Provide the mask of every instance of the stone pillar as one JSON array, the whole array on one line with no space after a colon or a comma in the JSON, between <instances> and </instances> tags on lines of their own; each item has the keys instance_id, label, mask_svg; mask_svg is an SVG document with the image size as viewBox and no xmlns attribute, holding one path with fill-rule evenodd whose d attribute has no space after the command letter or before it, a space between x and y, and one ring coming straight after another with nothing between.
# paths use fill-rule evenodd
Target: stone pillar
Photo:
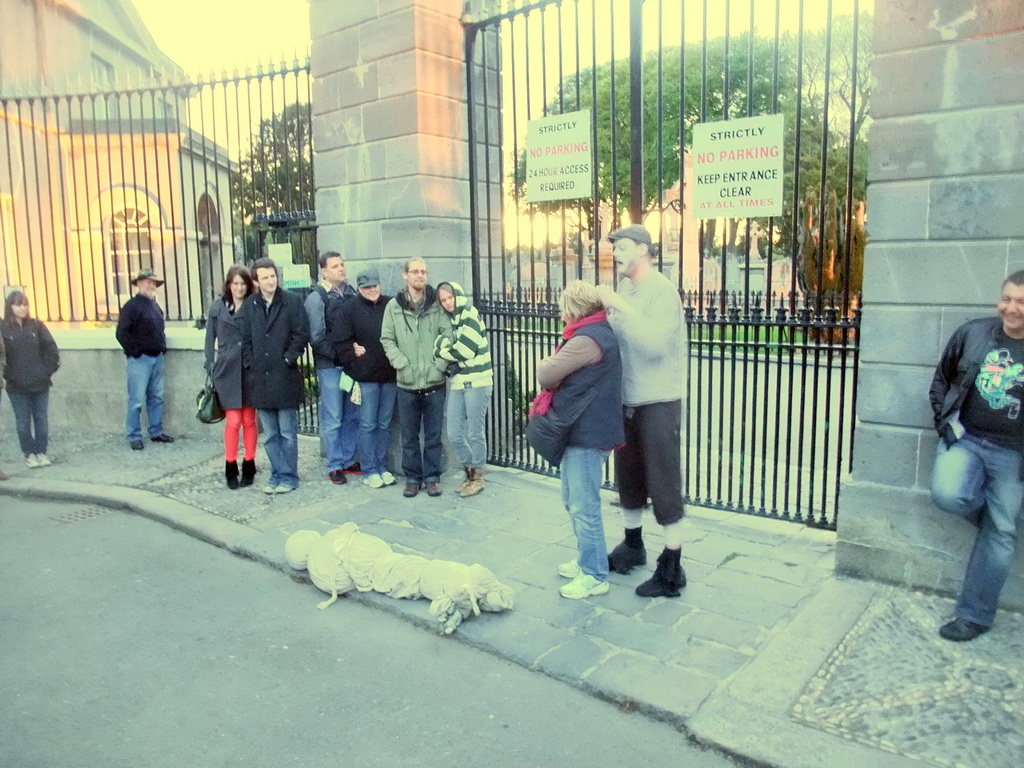
<instances>
[{"instance_id":1,"label":"stone pillar","mask_svg":"<svg viewBox=\"0 0 1024 768\"><path fill-rule=\"evenodd\" d=\"M350 275L370 262L382 267L382 287L390 294L401 285L401 266L409 257L420 256L429 262L431 284L445 278L471 284L467 133L462 0L311 0L314 160L319 251L338 250L349 263Z\"/></svg>"},{"instance_id":2,"label":"stone pillar","mask_svg":"<svg viewBox=\"0 0 1024 768\"><path fill-rule=\"evenodd\" d=\"M1024 83L1024 7L1019 0L878 0L875 5L872 116L869 150L868 225L860 370L853 474L843 486L837 549L838 572L953 593L958 591L974 529L931 506L928 493L936 440L926 393L939 355L952 332L968 318L993 315L1003 277L1024 266ZM1004 605L1024 606L1021 558L1004 594Z\"/></svg>"}]
</instances>

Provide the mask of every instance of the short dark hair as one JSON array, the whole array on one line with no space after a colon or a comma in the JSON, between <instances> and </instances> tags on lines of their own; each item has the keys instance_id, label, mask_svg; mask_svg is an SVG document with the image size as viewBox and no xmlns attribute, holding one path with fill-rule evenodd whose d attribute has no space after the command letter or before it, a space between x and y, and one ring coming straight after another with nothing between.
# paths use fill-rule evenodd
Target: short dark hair
<instances>
[{"instance_id":1,"label":"short dark hair","mask_svg":"<svg viewBox=\"0 0 1024 768\"><path fill-rule=\"evenodd\" d=\"M273 259L266 257L262 257L254 262L252 266L252 275L256 277L256 271L261 268L267 268L277 270L277 266Z\"/></svg>"},{"instance_id":2,"label":"short dark hair","mask_svg":"<svg viewBox=\"0 0 1024 768\"><path fill-rule=\"evenodd\" d=\"M235 278L241 276L247 285L246 296L251 295L255 289L255 283L252 275L244 265L238 264L234 264L229 269L226 274L222 291L223 299L228 302L234 301L231 290L231 285Z\"/></svg>"},{"instance_id":3,"label":"short dark hair","mask_svg":"<svg viewBox=\"0 0 1024 768\"><path fill-rule=\"evenodd\" d=\"M332 258L340 258L344 264L344 259L341 254L335 251L327 251L320 255L318 259L319 267L322 269L326 267L328 261Z\"/></svg>"},{"instance_id":4,"label":"short dark hair","mask_svg":"<svg viewBox=\"0 0 1024 768\"><path fill-rule=\"evenodd\" d=\"M1005 286L1008 282L1018 286L1024 285L1024 270L1019 270L1006 277L1003 284Z\"/></svg>"}]
</instances>

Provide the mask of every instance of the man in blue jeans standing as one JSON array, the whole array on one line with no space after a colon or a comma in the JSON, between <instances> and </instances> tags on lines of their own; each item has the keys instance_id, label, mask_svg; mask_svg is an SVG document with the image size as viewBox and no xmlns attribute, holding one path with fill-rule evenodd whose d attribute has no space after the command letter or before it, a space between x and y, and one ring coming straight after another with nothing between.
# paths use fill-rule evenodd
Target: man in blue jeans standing
<instances>
[{"instance_id":1,"label":"man in blue jeans standing","mask_svg":"<svg viewBox=\"0 0 1024 768\"><path fill-rule=\"evenodd\" d=\"M962 517L978 529L953 618L941 627L938 634L949 641L970 641L989 630L993 624L1000 594L1009 573L1015 554L1018 520L1024 496L1024 416L1021 412L1024 384L1024 270L1011 274L1003 284L996 317L973 320L957 329L945 347L928 394L940 440L932 474L932 499L940 509Z\"/></svg>"},{"instance_id":2,"label":"man in blue jeans standing","mask_svg":"<svg viewBox=\"0 0 1024 768\"><path fill-rule=\"evenodd\" d=\"M320 394L320 425L328 477L335 484L343 484L347 482L346 473L359 474L359 465L355 460L359 434L359 406L351 402L350 391L342 391L340 385L343 372L331 343L328 322L337 312L336 302L345 302L356 295L356 289L347 281L344 261L338 252L323 253L319 258L321 281L315 284L306 299L305 308L309 322L310 339Z\"/></svg>"},{"instance_id":3,"label":"man in blue jeans standing","mask_svg":"<svg viewBox=\"0 0 1024 768\"><path fill-rule=\"evenodd\" d=\"M268 494L291 492L298 487L298 409L304 400L304 383L299 361L309 340L308 321L301 298L294 293L279 288L275 262L267 257L254 261L253 270L259 289L244 301L241 321L243 366L252 369L253 404L257 408L265 439L264 444L271 466L270 478L263 491Z\"/></svg>"},{"instance_id":4,"label":"man in blue jeans standing","mask_svg":"<svg viewBox=\"0 0 1024 768\"><path fill-rule=\"evenodd\" d=\"M397 401L403 441L402 470L406 478L404 497L415 497L423 487L430 496L439 496L441 492L439 485L442 457L442 435L445 407L446 380L445 373L447 362L434 356L435 340L440 334L451 340L452 334L451 323L438 302L433 288L427 284L427 268L424 260L413 258L406 262L402 273L407 286L386 304L381 333L381 341L386 355L397 374L398 393Z\"/></svg>"},{"instance_id":5,"label":"man in blue jeans standing","mask_svg":"<svg viewBox=\"0 0 1024 768\"><path fill-rule=\"evenodd\" d=\"M141 450L145 447L142 438L141 411L145 403L149 427L148 432L152 443L174 443L173 438L163 432L162 421L166 344L164 314L156 300L156 289L165 282L149 269L140 270L132 282L139 290L121 309L116 330L116 337L127 358L127 396L126 436L132 450Z\"/></svg>"}]
</instances>

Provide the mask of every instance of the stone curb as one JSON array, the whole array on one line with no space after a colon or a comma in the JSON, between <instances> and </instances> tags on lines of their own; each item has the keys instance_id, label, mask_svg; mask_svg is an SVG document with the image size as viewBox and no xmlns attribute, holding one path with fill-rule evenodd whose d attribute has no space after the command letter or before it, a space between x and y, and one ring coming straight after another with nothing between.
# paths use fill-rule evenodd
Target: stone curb
<instances>
[{"instance_id":1,"label":"stone curb","mask_svg":"<svg viewBox=\"0 0 1024 768\"><path fill-rule=\"evenodd\" d=\"M819 753L804 747L814 740L835 755L836 743L846 747L844 740L796 724L776 705L775 711L766 711L756 701L764 677L779 681L779 663L787 662L789 688L779 687L776 694L794 698L836 645L816 646L807 661L807 638L815 636L824 611L831 616L845 593L852 592L865 602L875 592L870 587L829 580L825 590L765 649L727 682L686 704L668 701L657 693L659 678L642 675L659 661L636 651L603 648L589 640L599 658L614 654L621 663L617 674L603 674L600 682L587 678L597 666L576 672L546 658L581 639L541 621L513 613L468 619L451 638L567 684L593 696L671 725L692 741L722 752L751 765L822 766ZM283 557L283 531L260 531L151 491L115 486L98 486L83 482L13 478L0 484L0 495L92 504L131 511L245 558L264 564L313 589L308 573L292 570ZM352 591L338 601L355 600L434 632L439 631L423 600L397 600L376 593ZM834 624L837 643L864 609L843 611L844 621ZM861 760L845 764L877 764L878 751L858 746L853 751ZM793 667L794 660L802 662L799 671ZM910 763L890 763L901 768Z\"/></svg>"}]
</instances>

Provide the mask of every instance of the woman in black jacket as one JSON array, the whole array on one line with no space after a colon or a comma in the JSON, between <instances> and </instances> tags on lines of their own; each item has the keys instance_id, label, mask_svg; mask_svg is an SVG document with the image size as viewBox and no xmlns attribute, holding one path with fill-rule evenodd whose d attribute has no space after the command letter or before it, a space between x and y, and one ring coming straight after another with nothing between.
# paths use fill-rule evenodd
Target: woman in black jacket
<instances>
[{"instance_id":1,"label":"woman in black jacket","mask_svg":"<svg viewBox=\"0 0 1024 768\"><path fill-rule=\"evenodd\" d=\"M42 322L30 316L28 300L23 291L15 290L6 297L3 327L3 336L7 360L4 374L10 399L15 413L17 430L21 449L30 468L47 466L52 463L46 454L48 445L48 399L52 375L59 367L59 352L53 337Z\"/></svg>"},{"instance_id":2,"label":"woman in black jacket","mask_svg":"<svg viewBox=\"0 0 1024 768\"><path fill-rule=\"evenodd\" d=\"M227 485L232 490L252 484L256 473L255 459L258 437L256 410L253 404L251 370L242 366L242 340L241 325L244 300L254 292L254 282L246 266L235 264L227 271L222 294L211 305L207 314L205 349L205 369L211 376L220 403L226 414L224 434L225 454L225 477ZM244 451L240 483L239 479L238 450L240 431L243 439Z\"/></svg>"},{"instance_id":3,"label":"woman in black jacket","mask_svg":"<svg viewBox=\"0 0 1024 768\"><path fill-rule=\"evenodd\" d=\"M342 302L336 302L330 326L330 341L345 373L358 383L360 400L359 454L365 484L373 489L396 484L395 476L388 469L387 462L392 416L397 394L396 372L389 362L380 340L385 309L390 297L381 295L377 269L369 268L359 273L356 280L359 295Z\"/></svg>"}]
</instances>

